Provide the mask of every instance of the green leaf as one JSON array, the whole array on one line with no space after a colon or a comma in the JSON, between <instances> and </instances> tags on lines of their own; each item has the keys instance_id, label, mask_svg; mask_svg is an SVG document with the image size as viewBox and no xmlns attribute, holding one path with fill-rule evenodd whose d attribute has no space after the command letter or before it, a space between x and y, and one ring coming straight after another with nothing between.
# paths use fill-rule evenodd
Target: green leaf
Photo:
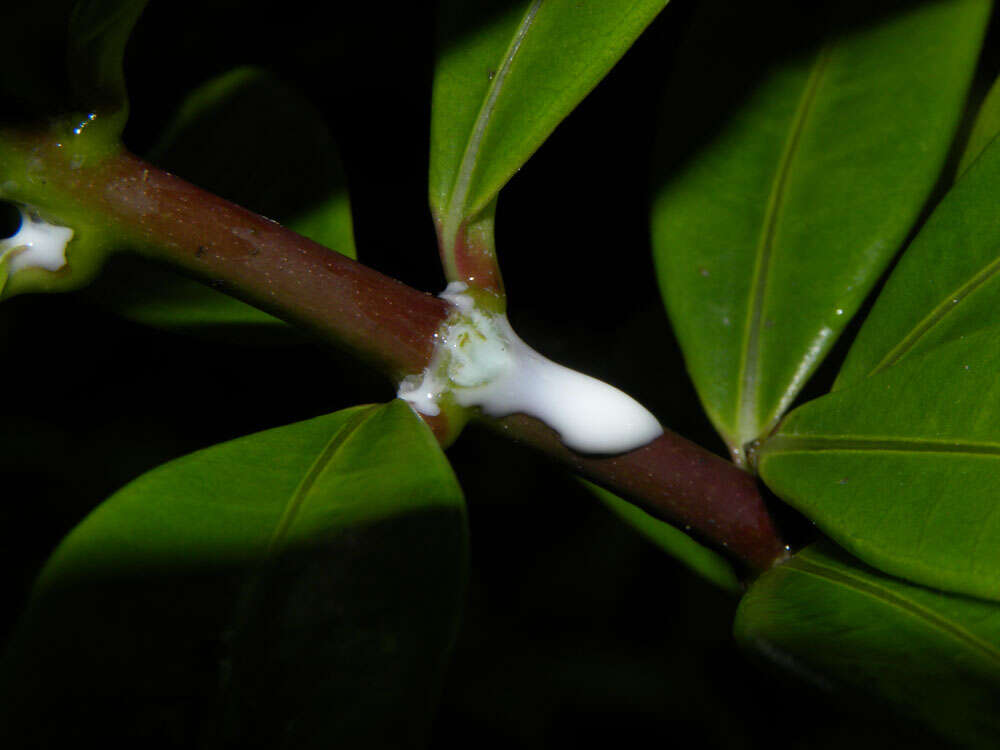
<instances>
[{"instance_id":1,"label":"green leaf","mask_svg":"<svg viewBox=\"0 0 1000 750\"><path fill-rule=\"evenodd\" d=\"M45 566L3 665L3 726L26 745L54 747L70 737L93 736L122 741L153 725L183 746L201 746L206 734L225 747L412 747L425 734L461 607L466 561L466 522L460 489L433 435L403 402L376 407L360 407L242 438L175 460L137 479L100 506L65 539Z\"/></svg>"},{"instance_id":2,"label":"green leaf","mask_svg":"<svg viewBox=\"0 0 1000 750\"><path fill-rule=\"evenodd\" d=\"M648 540L696 574L725 590L739 593L742 587L732 566L725 558L699 543L680 530L648 514L633 504L594 484L584 481L584 485L614 514Z\"/></svg>"},{"instance_id":3,"label":"green leaf","mask_svg":"<svg viewBox=\"0 0 1000 750\"><path fill-rule=\"evenodd\" d=\"M83 292L88 299L127 319L156 328L205 338L263 345L281 345L299 342L296 332L279 319L239 300L136 256L118 255L112 257L95 282Z\"/></svg>"},{"instance_id":4,"label":"green leaf","mask_svg":"<svg viewBox=\"0 0 1000 750\"><path fill-rule=\"evenodd\" d=\"M742 599L733 630L741 644L823 687L866 698L879 698L952 740L966 746L995 748L1000 742L1000 636L1000 607L993 603L941 593L887 577L855 561L831 546L821 545L807 549L762 576Z\"/></svg>"},{"instance_id":5,"label":"green leaf","mask_svg":"<svg viewBox=\"0 0 1000 750\"><path fill-rule=\"evenodd\" d=\"M242 67L210 80L187 97L150 158L156 163L209 190L254 211L277 220L289 228L348 257L356 258L350 205L343 168L336 147L320 115L309 102L270 73L256 68ZM244 303L187 278L168 273L139 259L118 260L101 279L92 296L127 318L161 328L205 332L210 328L220 329L230 336L239 329L249 341L288 338L283 322Z\"/></svg>"},{"instance_id":6,"label":"green leaf","mask_svg":"<svg viewBox=\"0 0 1000 750\"><path fill-rule=\"evenodd\" d=\"M657 174L651 234L660 285L691 374L709 416L738 458L745 444L769 433L852 317L914 223L942 167L963 108L990 9L988 0L950 0L928 3L827 3L818 10L812 4L782 3L763 12L758 5L730 1L704 4L665 100L669 115L662 132L664 156ZM708 110L712 123L687 114ZM674 127L679 111L689 120ZM799 29L794 39L786 37L787 28Z\"/></svg>"},{"instance_id":7,"label":"green leaf","mask_svg":"<svg viewBox=\"0 0 1000 750\"><path fill-rule=\"evenodd\" d=\"M1000 322L996 312L1000 297L1000 218L996 210L996 196L1000 188L1000 141L988 147L944 198L899 262L853 344L835 383L835 389L858 383L871 374L879 373L910 356L928 351L943 343Z\"/></svg>"},{"instance_id":8,"label":"green leaf","mask_svg":"<svg viewBox=\"0 0 1000 750\"><path fill-rule=\"evenodd\" d=\"M451 243L462 222L476 217L488 207L506 183L557 126L610 69L657 14L668 0L611 0L583 5L563 0L495 0L486 4L443 0L440 11L439 54L435 70L432 103L430 174L430 203L442 235Z\"/></svg>"},{"instance_id":9,"label":"green leaf","mask_svg":"<svg viewBox=\"0 0 1000 750\"><path fill-rule=\"evenodd\" d=\"M1000 600L1000 526L996 490L1000 475L1000 390L996 379L1000 360L1000 328L996 327L969 335L902 362L855 385L811 401L790 413L777 433L763 444L759 458L760 475L772 490L802 512L849 552L883 571L937 588Z\"/></svg>"},{"instance_id":10,"label":"green leaf","mask_svg":"<svg viewBox=\"0 0 1000 750\"><path fill-rule=\"evenodd\" d=\"M971 165L993 140L1000 131L1000 77L994 83L980 106L958 168L959 175L963 175Z\"/></svg>"}]
</instances>

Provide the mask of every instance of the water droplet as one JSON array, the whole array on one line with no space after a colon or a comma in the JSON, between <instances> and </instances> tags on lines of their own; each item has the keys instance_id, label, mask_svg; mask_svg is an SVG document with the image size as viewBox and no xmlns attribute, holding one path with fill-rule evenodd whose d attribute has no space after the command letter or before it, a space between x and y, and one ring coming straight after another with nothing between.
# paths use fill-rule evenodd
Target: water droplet
<instances>
[{"instance_id":1,"label":"water droplet","mask_svg":"<svg viewBox=\"0 0 1000 750\"><path fill-rule=\"evenodd\" d=\"M86 119L81 121L73 128L72 132L76 135L80 135L87 125L94 121L96 117L96 113L92 113L87 114Z\"/></svg>"},{"instance_id":2,"label":"water droplet","mask_svg":"<svg viewBox=\"0 0 1000 750\"><path fill-rule=\"evenodd\" d=\"M835 310L835 314L839 316L842 315L843 315L844 310L839 308Z\"/></svg>"}]
</instances>

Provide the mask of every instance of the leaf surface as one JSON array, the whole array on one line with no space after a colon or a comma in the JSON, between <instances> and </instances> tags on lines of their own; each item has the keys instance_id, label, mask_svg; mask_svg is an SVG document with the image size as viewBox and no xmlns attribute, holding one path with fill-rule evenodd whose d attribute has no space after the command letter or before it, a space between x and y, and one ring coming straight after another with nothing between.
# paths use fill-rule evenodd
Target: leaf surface
<instances>
[{"instance_id":1,"label":"leaf surface","mask_svg":"<svg viewBox=\"0 0 1000 750\"><path fill-rule=\"evenodd\" d=\"M259 68L241 67L207 81L185 100L150 158L159 165L219 195L275 220L315 241L352 258L356 258L351 211L344 172L335 143L319 113L304 98L273 75ZM195 281L164 271L139 259L116 259L92 296L127 318L161 328L206 333L210 328L251 340L281 340L285 324L272 316Z\"/></svg>"},{"instance_id":2,"label":"leaf surface","mask_svg":"<svg viewBox=\"0 0 1000 750\"><path fill-rule=\"evenodd\" d=\"M969 335L902 362L853 386L829 394L795 409L761 449L757 468L771 490L802 512L849 552L887 573L946 590L1000 600L1000 506L995 495L1000 473L1000 328L995 327Z\"/></svg>"},{"instance_id":3,"label":"leaf surface","mask_svg":"<svg viewBox=\"0 0 1000 750\"><path fill-rule=\"evenodd\" d=\"M432 105L430 172L430 204L445 237L453 238L460 224L477 216L492 203L498 192L556 127L605 75L664 6L668 0L612 0L584 4L561 0L494 0L486 4L446 0L440 4L439 53L435 69Z\"/></svg>"},{"instance_id":4,"label":"leaf surface","mask_svg":"<svg viewBox=\"0 0 1000 750\"><path fill-rule=\"evenodd\" d=\"M741 592L741 585L731 564L720 555L699 543L682 531L650 515L633 504L594 484L584 481L584 485L613 513L645 538L693 572L717 586L731 592Z\"/></svg>"},{"instance_id":5,"label":"leaf surface","mask_svg":"<svg viewBox=\"0 0 1000 750\"><path fill-rule=\"evenodd\" d=\"M74 731L86 736L127 737L131 720L140 732L154 715L190 747L207 734L226 747L415 747L426 731L461 606L466 556L466 526L461 491L432 434L404 403L396 401L385 406L361 407L241 438L173 461L135 480L95 510L62 543L45 566L3 665L4 725L47 747ZM54 727L40 718L54 711L67 720Z\"/></svg>"},{"instance_id":6,"label":"leaf surface","mask_svg":"<svg viewBox=\"0 0 1000 750\"><path fill-rule=\"evenodd\" d=\"M744 646L826 688L880 699L964 746L992 748L1000 741L1000 716L995 709L1000 701L1000 607L995 603L937 592L880 574L827 544L809 548L760 577L745 595L737 612L734 628L737 639Z\"/></svg>"},{"instance_id":7,"label":"leaf surface","mask_svg":"<svg viewBox=\"0 0 1000 750\"><path fill-rule=\"evenodd\" d=\"M959 176L964 174L975 160L986 148L1000 131L1000 77L992 86L981 104L960 161L958 169Z\"/></svg>"},{"instance_id":8,"label":"leaf surface","mask_svg":"<svg viewBox=\"0 0 1000 750\"><path fill-rule=\"evenodd\" d=\"M1000 322L996 312L1000 298L1000 218L996 210L996 196L1000 190L1000 143L994 142L979 157L944 198L905 253L891 275L853 344L835 383L835 389L858 383L868 376L883 371L910 356L926 352L941 344Z\"/></svg>"},{"instance_id":9,"label":"leaf surface","mask_svg":"<svg viewBox=\"0 0 1000 750\"><path fill-rule=\"evenodd\" d=\"M770 431L835 341L913 225L941 169L960 118L990 10L985 0L951 0L929 3L781 3L767 8L736 2L704 3L676 70L677 83L668 88L652 216L652 235L659 282L690 372L709 416L739 459L744 445ZM794 40L778 32L797 28Z\"/></svg>"}]
</instances>

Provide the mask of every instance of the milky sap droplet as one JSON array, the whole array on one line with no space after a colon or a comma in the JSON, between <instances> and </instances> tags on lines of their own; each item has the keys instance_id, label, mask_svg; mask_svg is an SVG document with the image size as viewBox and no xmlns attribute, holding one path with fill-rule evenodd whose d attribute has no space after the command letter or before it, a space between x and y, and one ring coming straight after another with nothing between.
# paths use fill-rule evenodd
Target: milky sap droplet
<instances>
[{"instance_id":1,"label":"milky sap droplet","mask_svg":"<svg viewBox=\"0 0 1000 750\"><path fill-rule=\"evenodd\" d=\"M659 437L664 430L652 414L624 392L604 382L553 362L535 351L515 333L504 315L485 312L477 308L464 283L454 281L441 295L462 313L443 332L434 359L418 383L411 380L401 383L398 396L410 402L421 413L432 415L439 411L436 401L416 394L443 393L448 390L460 405L480 408L488 416L500 417L520 412L537 418L556 430L567 447L583 453L621 453L640 447Z\"/></svg>"},{"instance_id":2,"label":"milky sap droplet","mask_svg":"<svg viewBox=\"0 0 1000 750\"><path fill-rule=\"evenodd\" d=\"M8 257L8 273L12 274L28 268L39 268L50 271L57 271L66 265L65 250L74 233L71 228L48 223L28 208L19 206L18 209L21 215L21 224L19 230L11 236L0 241L0 258Z\"/></svg>"}]
</instances>

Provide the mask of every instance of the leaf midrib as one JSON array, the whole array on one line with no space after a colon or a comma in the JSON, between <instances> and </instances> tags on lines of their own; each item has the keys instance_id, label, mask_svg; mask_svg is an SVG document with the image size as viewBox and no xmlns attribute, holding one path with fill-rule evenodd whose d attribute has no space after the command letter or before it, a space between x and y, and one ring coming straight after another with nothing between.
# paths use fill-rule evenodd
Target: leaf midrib
<instances>
[{"instance_id":1,"label":"leaf midrib","mask_svg":"<svg viewBox=\"0 0 1000 750\"><path fill-rule=\"evenodd\" d=\"M786 564L788 568L804 574L813 576L867 596L894 607L907 614L934 627L988 658L1000 666L1000 651L991 644L932 610L909 599L887 588L842 571L798 557Z\"/></svg>"},{"instance_id":2,"label":"leaf midrib","mask_svg":"<svg viewBox=\"0 0 1000 750\"><path fill-rule=\"evenodd\" d=\"M747 431L756 421L760 339L764 306L776 234L786 189L798 151L799 145L831 55L831 48L825 45L817 55L798 103L770 189L765 214L757 244L749 307L740 360L738 401L736 411L736 432L741 444L757 437L757 428Z\"/></svg>"},{"instance_id":3,"label":"leaf midrib","mask_svg":"<svg viewBox=\"0 0 1000 750\"><path fill-rule=\"evenodd\" d=\"M268 546L267 557L273 557L283 547L289 531L317 480L361 424L379 407L371 406L361 410L347 421L331 438L307 471L287 502L281 517L276 525Z\"/></svg>"},{"instance_id":4,"label":"leaf midrib","mask_svg":"<svg viewBox=\"0 0 1000 750\"><path fill-rule=\"evenodd\" d=\"M914 348L919 341L977 290L1000 274L1000 254L995 259L980 269L977 273L951 293L945 296L942 301L903 337L898 344L889 351L867 375L872 376L895 364Z\"/></svg>"},{"instance_id":5,"label":"leaf midrib","mask_svg":"<svg viewBox=\"0 0 1000 750\"><path fill-rule=\"evenodd\" d=\"M887 452L955 454L975 456L1000 456L1000 444L964 441L917 438L843 435L839 436L791 436L779 434L769 440L764 450L765 455L826 451L835 452Z\"/></svg>"},{"instance_id":6,"label":"leaf midrib","mask_svg":"<svg viewBox=\"0 0 1000 750\"><path fill-rule=\"evenodd\" d=\"M514 59L534 21L543 0L533 0L524 15L498 67L468 139L449 199L444 221L444 234L448 242L452 242L464 217L464 210L471 183L473 173L476 168L482 140Z\"/></svg>"}]
</instances>

